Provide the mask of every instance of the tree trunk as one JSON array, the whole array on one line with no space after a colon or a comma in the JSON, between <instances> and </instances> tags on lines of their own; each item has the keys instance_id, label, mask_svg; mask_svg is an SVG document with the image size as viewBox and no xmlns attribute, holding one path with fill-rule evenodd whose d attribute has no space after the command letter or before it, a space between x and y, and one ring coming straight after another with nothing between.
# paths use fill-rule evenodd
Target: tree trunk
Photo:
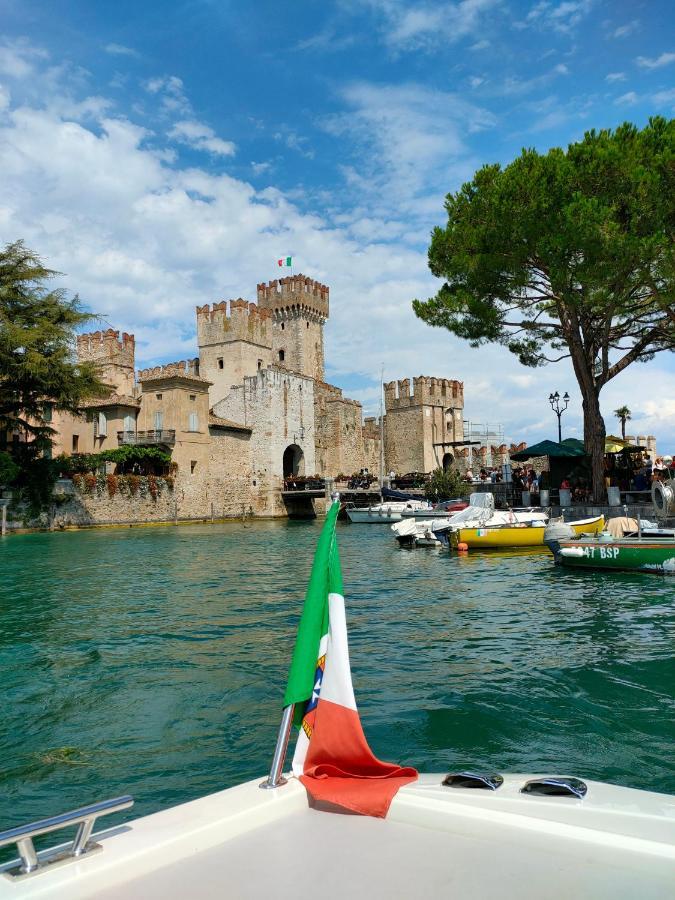
<instances>
[{"instance_id":1,"label":"tree trunk","mask_svg":"<svg viewBox=\"0 0 675 900\"><path fill-rule=\"evenodd\" d=\"M588 392L584 390L584 385L580 385L582 390L584 422L584 441L585 449L591 460L592 486L594 502L601 503L605 500L604 464L605 438L606 434L605 423L600 411L599 398L599 391L594 388Z\"/></svg>"},{"instance_id":2,"label":"tree trunk","mask_svg":"<svg viewBox=\"0 0 675 900\"><path fill-rule=\"evenodd\" d=\"M627 418L623 417L621 418L621 422L622 440L626 441L625 440L626 436L626 419Z\"/></svg>"}]
</instances>

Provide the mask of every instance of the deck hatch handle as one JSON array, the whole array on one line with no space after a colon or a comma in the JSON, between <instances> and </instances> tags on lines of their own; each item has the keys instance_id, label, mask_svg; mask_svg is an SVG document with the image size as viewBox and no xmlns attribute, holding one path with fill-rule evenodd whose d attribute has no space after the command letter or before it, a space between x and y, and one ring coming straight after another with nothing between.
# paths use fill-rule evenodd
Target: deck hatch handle
<instances>
[{"instance_id":1,"label":"deck hatch handle","mask_svg":"<svg viewBox=\"0 0 675 900\"><path fill-rule=\"evenodd\" d=\"M521 793L532 794L543 796L570 797L578 799L582 799L587 793L587 785L580 779L573 777L544 777L544 778L529 780L521 789Z\"/></svg>"},{"instance_id":2,"label":"deck hatch handle","mask_svg":"<svg viewBox=\"0 0 675 900\"><path fill-rule=\"evenodd\" d=\"M93 828L97 818L130 808L134 802L131 796L126 795L103 801L72 811L0 832L0 847L16 844L20 859L15 865L0 871L4 876L11 878L20 878L36 874L51 866L79 859L83 856L101 849L100 845L90 839ZM77 826L77 831L74 839L66 849L58 853L53 850L46 850L38 855L33 844L34 837L60 830L70 826Z\"/></svg>"},{"instance_id":3,"label":"deck hatch handle","mask_svg":"<svg viewBox=\"0 0 675 900\"><path fill-rule=\"evenodd\" d=\"M442 785L453 788L468 788L490 790L497 790L503 783L503 777L498 774L491 774L468 772L464 771L457 773L450 773L442 780Z\"/></svg>"}]
</instances>

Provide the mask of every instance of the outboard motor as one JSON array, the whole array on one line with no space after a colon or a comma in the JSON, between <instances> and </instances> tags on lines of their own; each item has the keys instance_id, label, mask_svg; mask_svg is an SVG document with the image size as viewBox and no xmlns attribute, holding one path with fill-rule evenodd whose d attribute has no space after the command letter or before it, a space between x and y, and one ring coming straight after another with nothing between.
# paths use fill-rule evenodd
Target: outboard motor
<instances>
[{"instance_id":1,"label":"outboard motor","mask_svg":"<svg viewBox=\"0 0 675 900\"><path fill-rule=\"evenodd\" d=\"M560 541L572 539L576 536L574 529L562 520L551 521L544 531L544 543L548 546L554 557L556 563L560 562Z\"/></svg>"}]
</instances>

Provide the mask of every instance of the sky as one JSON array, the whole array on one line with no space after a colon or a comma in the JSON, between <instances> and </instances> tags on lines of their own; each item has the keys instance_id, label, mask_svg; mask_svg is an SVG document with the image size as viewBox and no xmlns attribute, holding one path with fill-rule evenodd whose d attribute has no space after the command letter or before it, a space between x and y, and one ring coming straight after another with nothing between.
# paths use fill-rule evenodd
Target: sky
<instances>
[{"instance_id":1,"label":"sky","mask_svg":"<svg viewBox=\"0 0 675 900\"><path fill-rule=\"evenodd\" d=\"M254 301L256 283L279 277L276 259L292 254L294 269L329 285L331 310L325 330L327 379L377 414L381 368L386 380L423 374L463 380L467 420L503 426L508 440L532 442L556 436L557 423L548 403L549 393L568 391L572 399L563 419L563 437L583 435L580 394L568 362L526 369L505 349L491 345L475 349L442 329L432 329L414 317L410 301L433 296L440 284L428 271L426 256L431 229L446 222L443 201L485 163L508 163L525 147L567 146L590 128L614 127L627 119L642 127L653 114L672 116L675 105L675 38L670 3L614 0L422 0L291 0L188 0L184 1L0 0L0 244L21 239L64 276L60 281L111 326L136 334L138 366L196 356L195 305L239 297ZM675 451L675 360L662 352L649 363L632 365L600 394L608 432L620 429L612 410L626 403L634 414L628 433L657 435L660 452Z\"/></svg>"}]
</instances>

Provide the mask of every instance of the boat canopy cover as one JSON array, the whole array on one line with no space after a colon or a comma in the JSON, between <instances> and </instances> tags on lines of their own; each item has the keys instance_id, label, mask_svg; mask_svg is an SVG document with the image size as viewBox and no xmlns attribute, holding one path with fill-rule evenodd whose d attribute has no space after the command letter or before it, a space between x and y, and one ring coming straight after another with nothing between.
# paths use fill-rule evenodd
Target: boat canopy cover
<instances>
[{"instance_id":1,"label":"boat canopy cover","mask_svg":"<svg viewBox=\"0 0 675 900\"><path fill-rule=\"evenodd\" d=\"M545 440L539 443L526 448L523 450L511 455L511 460L518 461L524 461L536 457L547 456L550 458L579 458L584 456L585 452L580 442L573 439L567 439L561 443Z\"/></svg>"},{"instance_id":2,"label":"boat canopy cover","mask_svg":"<svg viewBox=\"0 0 675 900\"><path fill-rule=\"evenodd\" d=\"M387 499L390 500L399 500L403 501L410 500L418 500L420 499L419 495L414 495L389 488L383 486L381 490L383 500Z\"/></svg>"}]
</instances>

